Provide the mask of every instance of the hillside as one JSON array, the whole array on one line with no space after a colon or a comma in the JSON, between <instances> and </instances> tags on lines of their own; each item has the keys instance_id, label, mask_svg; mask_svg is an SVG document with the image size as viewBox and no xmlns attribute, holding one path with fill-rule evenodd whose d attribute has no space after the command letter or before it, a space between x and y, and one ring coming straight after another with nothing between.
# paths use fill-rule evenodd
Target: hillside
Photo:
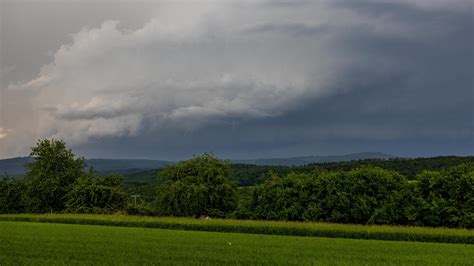
<instances>
[{"instance_id":1,"label":"hillside","mask_svg":"<svg viewBox=\"0 0 474 266\"><path fill-rule=\"evenodd\" d=\"M356 154L329 156L311 156L301 157L279 158L269 158L245 160L232 160L232 163L237 164L267 165L272 166L299 166L314 163L333 162L337 162L367 159L382 159L393 158L393 156L381 153L356 153ZM145 170L163 168L167 165L175 163L171 161L157 160L133 159L89 159L85 161L87 165L92 167L96 170L98 174L107 174L112 173L123 174L125 175ZM24 175L27 171L25 165L33 160L29 157L17 157L13 158L0 160L0 176L5 176L7 175L15 177Z\"/></svg>"},{"instance_id":2,"label":"hillside","mask_svg":"<svg viewBox=\"0 0 474 266\"><path fill-rule=\"evenodd\" d=\"M89 159L85 161L87 165L93 167L98 174L106 174L113 173L126 174L144 170L162 168L174 162L156 160L134 159ZM15 158L0 160L0 176L9 176L16 177L24 175L27 171L25 165L33 160L31 157L19 157Z\"/></svg>"},{"instance_id":3,"label":"hillside","mask_svg":"<svg viewBox=\"0 0 474 266\"><path fill-rule=\"evenodd\" d=\"M385 159L394 158L395 156L377 152L367 152L363 153L358 153L345 155L323 156L303 156L299 157L279 158L268 158L245 160L233 160L232 162L236 164L247 164L267 166L299 166L316 163L321 163L338 162L358 160L369 159Z\"/></svg>"}]
</instances>

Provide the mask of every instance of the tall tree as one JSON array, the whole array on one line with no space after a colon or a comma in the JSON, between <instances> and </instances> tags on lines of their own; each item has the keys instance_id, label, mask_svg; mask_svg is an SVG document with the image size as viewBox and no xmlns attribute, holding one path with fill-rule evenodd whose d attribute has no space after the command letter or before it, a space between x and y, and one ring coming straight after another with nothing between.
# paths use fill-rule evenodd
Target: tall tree
<instances>
[{"instance_id":1,"label":"tall tree","mask_svg":"<svg viewBox=\"0 0 474 266\"><path fill-rule=\"evenodd\" d=\"M158 204L160 212L165 215L186 216L199 216L203 215L216 216L223 216L229 213L235 208L236 202L236 185L229 181L232 169L229 162L220 160L212 155L206 153L200 156L195 156L192 160L183 161L175 165L169 166L159 174L165 181L160 185L159 190Z\"/></svg>"},{"instance_id":2,"label":"tall tree","mask_svg":"<svg viewBox=\"0 0 474 266\"><path fill-rule=\"evenodd\" d=\"M61 211L65 209L65 202L67 193L78 178L85 175L90 175L92 171L85 172L85 162L83 158L78 158L73 154L71 150L67 148L65 142L61 140L51 139L38 140L36 147L32 148L30 155L34 160L27 165L29 171L27 175L29 185L27 191L28 198L27 207L30 212L38 212Z\"/></svg>"}]
</instances>

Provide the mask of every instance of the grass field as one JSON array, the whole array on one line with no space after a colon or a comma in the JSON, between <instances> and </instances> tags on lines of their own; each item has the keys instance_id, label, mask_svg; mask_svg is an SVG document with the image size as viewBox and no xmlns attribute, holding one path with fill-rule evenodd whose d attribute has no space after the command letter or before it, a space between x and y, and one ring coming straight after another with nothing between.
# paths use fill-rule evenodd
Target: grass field
<instances>
[{"instance_id":1,"label":"grass field","mask_svg":"<svg viewBox=\"0 0 474 266\"><path fill-rule=\"evenodd\" d=\"M275 235L308 236L362 239L413 241L474 244L474 230L460 229L391 226L379 226L351 225L320 223L302 222L260 221L215 219L208 220L188 218L158 217L147 217L120 215L96 215L74 214L45 214L39 215L25 214L17 215L0 215L0 221L19 221L42 222L74 224L104 225L115 226L174 229L200 231L246 233Z\"/></svg>"},{"instance_id":2,"label":"grass field","mask_svg":"<svg viewBox=\"0 0 474 266\"><path fill-rule=\"evenodd\" d=\"M122 227L24 222L4 222L0 223L0 265L21 264L63 265L106 264L112 265L123 264L209 264L219 265L230 264L315 265L319 264L330 265L474 265L474 250L473 245L369 240L261 235L251 234L204 232Z\"/></svg>"}]
</instances>

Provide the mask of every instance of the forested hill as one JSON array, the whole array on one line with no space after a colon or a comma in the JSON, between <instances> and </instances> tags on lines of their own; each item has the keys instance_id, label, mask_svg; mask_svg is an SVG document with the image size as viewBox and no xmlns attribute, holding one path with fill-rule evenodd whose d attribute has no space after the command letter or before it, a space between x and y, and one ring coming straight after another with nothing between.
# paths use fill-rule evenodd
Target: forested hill
<instances>
[{"instance_id":1,"label":"forested hill","mask_svg":"<svg viewBox=\"0 0 474 266\"><path fill-rule=\"evenodd\" d=\"M358 160L369 159L384 159L395 158L395 156L387 154L376 152L366 152L362 153L358 153L343 155L319 156L302 156L298 157L278 158L265 158L261 159L241 160L233 160L232 162L235 164L248 164L252 165L273 166L301 166L309 164L318 163L323 163L338 162Z\"/></svg>"},{"instance_id":2,"label":"forested hill","mask_svg":"<svg viewBox=\"0 0 474 266\"><path fill-rule=\"evenodd\" d=\"M341 162L332 162L314 163L300 166L264 165L245 164L237 163L232 164L233 168L233 174L232 179L236 180L241 186L250 186L261 182L261 176L271 171L281 176L293 172L297 173L317 171L349 170L363 166L375 166L394 171L406 176L411 179L424 170L437 170L454 166L467 162L474 162L474 156L438 156L440 157L418 158L412 158L366 159ZM126 182L151 183L158 182L158 174L161 168L171 163L166 161L138 160L120 160L92 159L87 161L88 165L92 165L100 174L110 174L114 173L123 175ZM22 167L18 168L18 165L24 165L32 160L28 157L0 160L0 177L6 172L11 176L20 176L27 171Z\"/></svg>"},{"instance_id":3,"label":"forested hill","mask_svg":"<svg viewBox=\"0 0 474 266\"><path fill-rule=\"evenodd\" d=\"M438 170L455 166L467 162L474 162L474 156L463 157L451 156L441 156L439 157L407 159L400 158L384 159L377 159L355 160L348 162L319 163L302 166L266 166L246 164L232 164L233 170L233 174L232 179L238 182L239 186L250 186L260 183L265 177L263 176L270 171L280 176L284 176L292 172L299 173L315 171L324 171L349 170L364 166L375 166L394 171L406 176L412 180L416 175L424 170ZM153 169L155 170L137 171L132 171L124 174L125 182L150 183L154 183L159 181L158 175L161 169Z\"/></svg>"},{"instance_id":4,"label":"forested hill","mask_svg":"<svg viewBox=\"0 0 474 266\"><path fill-rule=\"evenodd\" d=\"M87 166L93 167L98 174L109 174L116 173L125 175L129 173L151 169L163 168L167 165L174 163L174 162L158 160L134 159L88 159L86 162ZM30 157L18 157L15 158L0 160L0 177L8 175L9 176L16 177L24 175L27 172L26 165L34 160Z\"/></svg>"},{"instance_id":5,"label":"forested hill","mask_svg":"<svg viewBox=\"0 0 474 266\"><path fill-rule=\"evenodd\" d=\"M392 158L393 156L381 153L373 152L365 152L345 155L327 156L310 156L300 157L278 158L261 159L241 160L232 160L232 163L237 163L257 165L266 165L299 166L311 163L347 161L363 159L376 158L380 159L385 158ZM94 168L98 174L104 174L113 173L126 175L142 171L153 169L162 168L167 165L177 163L171 161L134 159L86 159L86 164ZM7 175L14 177L24 175L27 171L25 165L33 160L29 157L19 157L15 158L0 160L0 176Z\"/></svg>"},{"instance_id":6,"label":"forested hill","mask_svg":"<svg viewBox=\"0 0 474 266\"><path fill-rule=\"evenodd\" d=\"M474 156L437 156L439 157L417 158L401 158L379 159L373 159L355 160L343 162L331 162L310 164L302 166L266 166L239 164L233 164L233 171L234 179L238 181L240 185L253 185L260 182L259 178L270 171L282 176L292 172L299 173L315 171L326 171L349 170L365 166L374 166L397 172L411 179L415 178L416 175L424 170L438 170L455 166L467 162L474 162Z\"/></svg>"},{"instance_id":7,"label":"forested hill","mask_svg":"<svg viewBox=\"0 0 474 266\"><path fill-rule=\"evenodd\" d=\"M313 167L328 170L326 171L339 170L348 170L363 166L375 166L394 171L404 175L409 178L415 178L416 175L424 170L439 170L445 168L449 168L467 162L474 162L474 156L467 156L463 157L457 156L437 156L439 157L417 158L412 159L402 158L394 158L387 160L374 160L370 159L346 162L331 163L311 164L307 167Z\"/></svg>"}]
</instances>

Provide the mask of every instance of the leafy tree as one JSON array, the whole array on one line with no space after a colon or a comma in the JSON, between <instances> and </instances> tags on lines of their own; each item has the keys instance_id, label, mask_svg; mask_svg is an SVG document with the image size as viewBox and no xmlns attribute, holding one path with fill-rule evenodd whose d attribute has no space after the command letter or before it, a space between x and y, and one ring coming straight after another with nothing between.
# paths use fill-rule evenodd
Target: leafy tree
<instances>
[{"instance_id":1,"label":"leafy tree","mask_svg":"<svg viewBox=\"0 0 474 266\"><path fill-rule=\"evenodd\" d=\"M264 184L255 188L250 208L254 210L255 218L277 220L301 220L303 212L306 207L306 203L307 195L304 190L306 180L309 176L306 174L295 174L293 173L281 178L274 174L264 182Z\"/></svg>"},{"instance_id":2,"label":"leafy tree","mask_svg":"<svg viewBox=\"0 0 474 266\"><path fill-rule=\"evenodd\" d=\"M423 211L424 213L423 218L425 225L436 226L461 227L474 228L474 163L466 163L455 167L441 171L425 171L418 175L419 184L421 191L421 195L426 202L426 207Z\"/></svg>"},{"instance_id":3,"label":"leafy tree","mask_svg":"<svg viewBox=\"0 0 474 266\"><path fill-rule=\"evenodd\" d=\"M25 206L25 191L27 187L27 184L24 179L16 180L11 179L7 177L0 181L0 213L21 213L26 211Z\"/></svg>"},{"instance_id":4,"label":"leafy tree","mask_svg":"<svg viewBox=\"0 0 474 266\"><path fill-rule=\"evenodd\" d=\"M85 172L85 163L83 158L76 158L70 149L67 149L65 143L61 140L51 140L46 139L37 141L37 146L32 148L30 156L35 160L28 164L29 171L27 174L28 183L26 204L28 212L37 212L62 211L65 209L66 195L72 186L79 177L91 175L92 171Z\"/></svg>"},{"instance_id":5,"label":"leafy tree","mask_svg":"<svg viewBox=\"0 0 474 266\"><path fill-rule=\"evenodd\" d=\"M409 181L403 183L400 189L392 192L382 206L377 208L367 223L380 224L390 224L405 225L422 226L424 225L423 218L424 211L427 205L421 196L420 186L418 181Z\"/></svg>"},{"instance_id":6,"label":"leafy tree","mask_svg":"<svg viewBox=\"0 0 474 266\"><path fill-rule=\"evenodd\" d=\"M382 219L375 219L374 214L382 217L381 213L392 200L397 197L397 193L402 190L407 181L404 177L396 173L373 167L365 167L349 171L345 171L298 174L293 173L281 178L276 176L266 181L255 189L252 201L249 205L253 212L255 218L266 219L299 220L324 221L342 223L357 223L382 222Z\"/></svg>"},{"instance_id":7,"label":"leafy tree","mask_svg":"<svg viewBox=\"0 0 474 266\"><path fill-rule=\"evenodd\" d=\"M229 179L231 172L231 167L229 162L220 160L211 154L205 153L190 160L184 161L172 166L167 166L160 174L163 183L158 187L159 195L157 200L159 212L164 215L185 216L199 216L203 215L216 216L223 216L231 212L236 207L236 186Z\"/></svg>"},{"instance_id":8,"label":"leafy tree","mask_svg":"<svg viewBox=\"0 0 474 266\"><path fill-rule=\"evenodd\" d=\"M456 157L458 156L439 156L428 158L402 158L380 159L368 159L337 162L316 163L299 166L269 166L242 164L233 164L233 173L232 178L238 182L240 186L251 186L263 183L263 181L260 177L269 171L273 171L280 176L285 176L291 173L307 173L314 172L318 173L340 171L347 171L368 166L377 167L396 172L412 180L416 180L416 175L425 170L431 170L438 171L456 166L465 163L474 163L474 156Z\"/></svg>"},{"instance_id":9,"label":"leafy tree","mask_svg":"<svg viewBox=\"0 0 474 266\"><path fill-rule=\"evenodd\" d=\"M72 188L67 194L66 211L70 212L87 213L110 213L125 209L127 201L127 196L123 189L123 177L110 175L112 176L104 176L94 177L82 176L76 180Z\"/></svg>"}]
</instances>

